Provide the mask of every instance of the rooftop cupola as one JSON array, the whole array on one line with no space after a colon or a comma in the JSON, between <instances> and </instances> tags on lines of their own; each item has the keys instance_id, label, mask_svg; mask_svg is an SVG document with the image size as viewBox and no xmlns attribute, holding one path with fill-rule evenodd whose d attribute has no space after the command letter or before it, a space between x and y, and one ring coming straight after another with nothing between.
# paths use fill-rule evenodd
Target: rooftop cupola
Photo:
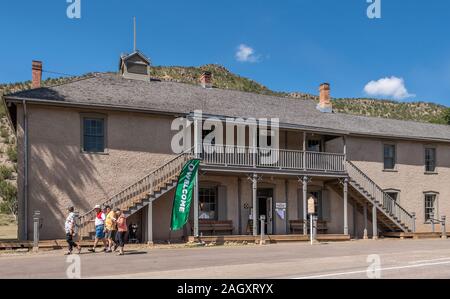
<instances>
[{"instance_id":1,"label":"rooftop cupola","mask_svg":"<svg viewBox=\"0 0 450 299\"><path fill-rule=\"evenodd\" d=\"M150 59L138 50L136 46L136 18L133 18L134 31L133 50L132 54L122 54L120 58L120 63L119 67L120 73L123 78L139 80L150 81L150 67L151 63Z\"/></svg>"},{"instance_id":2,"label":"rooftop cupola","mask_svg":"<svg viewBox=\"0 0 450 299\"><path fill-rule=\"evenodd\" d=\"M124 78L128 79L132 79L148 81L150 80L150 66L151 62L145 55L138 51L134 51L133 53L129 54L125 54L121 55L120 62L120 73Z\"/></svg>"}]
</instances>

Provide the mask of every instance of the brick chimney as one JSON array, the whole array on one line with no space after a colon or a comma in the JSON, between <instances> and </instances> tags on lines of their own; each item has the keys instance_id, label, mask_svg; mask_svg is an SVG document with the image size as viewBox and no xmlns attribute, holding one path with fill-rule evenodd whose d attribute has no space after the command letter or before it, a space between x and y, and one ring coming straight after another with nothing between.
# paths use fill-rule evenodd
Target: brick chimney
<instances>
[{"instance_id":1,"label":"brick chimney","mask_svg":"<svg viewBox=\"0 0 450 299\"><path fill-rule=\"evenodd\" d=\"M325 113L332 113L332 105L330 95L330 84L328 83L324 83L322 84L321 84L319 89L320 93L319 98L319 104L317 105L317 109L322 112Z\"/></svg>"},{"instance_id":2,"label":"brick chimney","mask_svg":"<svg viewBox=\"0 0 450 299\"><path fill-rule=\"evenodd\" d=\"M40 61L34 61L33 59L32 64L32 88L39 88L41 87L42 73L42 62Z\"/></svg>"},{"instance_id":3,"label":"brick chimney","mask_svg":"<svg viewBox=\"0 0 450 299\"><path fill-rule=\"evenodd\" d=\"M208 71L204 71L200 78L201 87L202 86L204 88L212 88L212 73Z\"/></svg>"}]
</instances>

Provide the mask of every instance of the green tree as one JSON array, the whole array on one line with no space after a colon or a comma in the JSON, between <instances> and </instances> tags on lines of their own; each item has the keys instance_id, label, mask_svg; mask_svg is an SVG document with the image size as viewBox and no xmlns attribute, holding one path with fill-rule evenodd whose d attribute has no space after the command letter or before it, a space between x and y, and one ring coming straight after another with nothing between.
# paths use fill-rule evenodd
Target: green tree
<instances>
[{"instance_id":1,"label":"green tree","mask_svg":"<svg viewBox=\"0 0 450 299\"><path fill-rule=\"evenodd\" d=\"M17 201L17 189L15 186L8 182L3 180L4 181L0 181L0 197L2 198L2 202L0 204L0 212L9 214L14 215L17 221L17 217L18 208Z\"/></svg>"},{"instance_id":2,"label":"green tree","mask_svg":"<svg viewBox=\"0 0 450 299\"><path fill-rule=\"evenodd\" d=\"M444 118L443 116L445 123L445 124L450 125L450 108L447 108L444 112Z\"/></svg>"}]
</instances>

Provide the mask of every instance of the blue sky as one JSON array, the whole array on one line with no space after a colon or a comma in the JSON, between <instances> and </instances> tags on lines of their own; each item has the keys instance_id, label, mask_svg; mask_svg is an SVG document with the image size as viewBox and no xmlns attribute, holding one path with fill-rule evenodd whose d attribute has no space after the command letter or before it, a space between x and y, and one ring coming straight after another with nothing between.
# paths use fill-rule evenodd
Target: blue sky
<instances>
[{"instance_id":1,"label":"blue sky","mask_svg":"<svg viewBox=\"0 0 450 299\"><path fill-rule=\"evenodd\" d=\"M44 69L69 74L81 74L93 71L117 71L119 53L132 51L132 17L136 15L138 22L138 48L150 57L155 65L175 65L196 66L209 63L218 63L243 76L251 78L275 90L317 93L320 82L331 82L333 97L364 97L368 93L385 98L395 98L405 101L433 101L450 106L450 0L382 0L382 19L369 19L366 14L368 3L364 0L286 0L282 1L250 0L209 1L205 0L154 1L148 0L81 0L81 19L69 19L66 14L67 0L33 1L2 0L0 4L0 35L2 39L0 50L0 82L13 82L31 79L31 59L41 59L44 63ZM236 57L240 45L243 52Z\"/></svg>"}]
</instances>

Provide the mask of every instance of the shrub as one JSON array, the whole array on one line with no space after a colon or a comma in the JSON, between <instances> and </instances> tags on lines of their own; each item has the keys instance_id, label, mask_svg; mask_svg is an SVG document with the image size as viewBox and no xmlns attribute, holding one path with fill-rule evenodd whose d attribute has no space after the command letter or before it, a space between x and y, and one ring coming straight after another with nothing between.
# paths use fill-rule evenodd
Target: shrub
<instances>
[{"instance_id":1,"label":"shrub","mask_svg":"<svg viewBox=\"0 0 450 299\"><path fill-rule=\"evenodd\" d=\"M4 126L3 125L0 129L0 136L3 138L7 139L9 136L10 135L8 129Z\"/></svg>"},{"instance_id":2,"label":"shrub","mask_svg":"<svg viewBox=\"0 0 450 299\"><path fill-rule=\"evenodd\" d=\"M443 116L444 120L445 124L446 124L450 125L450 108L447 108L444 113L444 118Z\"/></svg>"},{"instance_id":3,"label":"shrub","mask_svg":"<svg viewBox=\"0 0 450 299\"><path fill-rule=\"evenodd\" d=\"M16 163L17 161L17 150L15 146L9 146L6 153L10 161Z\"/></svg>"},{"instance_id":4,"label":"shrub","mask_svg":"<svg viewBox=\"0 0 450 299\"><path fill-rule=\"evenodd\" d=\"M0 203L0 212L10 214L17 215L18 208L17 203L17 188L13 185L10 183L6 181L0 181L0 195L4 201Z\"/></svg>"},{"instance_id":5,"label":"shrub","mask_svg":"<svg viewBox=\"0 0 450 299\"><path fill-rule=\"evenodd\" d=\"M7 179L11 179L13 171L13 169L4 165L1 165L0 168L0 181L6 180Z\"/></svg>"}]
</instances>

